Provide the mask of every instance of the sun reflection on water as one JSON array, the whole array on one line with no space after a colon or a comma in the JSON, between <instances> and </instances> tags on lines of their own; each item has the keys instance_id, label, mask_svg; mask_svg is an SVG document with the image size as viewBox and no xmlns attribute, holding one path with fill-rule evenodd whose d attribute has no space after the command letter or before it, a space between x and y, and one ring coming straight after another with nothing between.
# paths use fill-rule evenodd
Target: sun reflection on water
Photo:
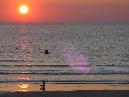
<instances>
[{"instance_id":1,"label":"sun reflection on water","mask_svg":"<svg viewBox=\"0 0 129 97\"><path fill-rule=\"evenodd\" d=\"M22 74L28 74L30 72L24 71L22 72L20 73Z\"/></svg>"},{"instance_id":2,"label":"sun reflection on water","mask_svg":"<svg viewBox=\"0 0 129 97\"><path fill-rule=\"evenodd\" d=\"M31 38L29 34L29 28L25 26L21 26L23 27L20 27L20 31L19 36L17 42L18 51L20 52L20 53L16 55L16 59L14 60L20 61L16 64L19 66L22 65L20 66L24 65L27 65L28 66L32 65L31 61L33 60L31 52L32 52L32 46L30 42Z\"/></svg>"},{"instance_id":3,"label":"sun reflection on water","mask_svg":"<svg viewBox=\"0 0 129 97\"><path fill-rule=\"evenodd\" d=\"M18 91L22 92L26 92L29 91L29 84L21 84L17 85L19 87Z\"/></svg>"},{"instance_id":4,"label":"sun reflection on water","mask_svg":"<svg viewBox=\"0 0 129 97\"><path fill-rule=\"evenodd\" d=\"M33 80L31 78L27 77L17 77L16 80L19 81L28 81Z\"/></svg>"}]
</instances>

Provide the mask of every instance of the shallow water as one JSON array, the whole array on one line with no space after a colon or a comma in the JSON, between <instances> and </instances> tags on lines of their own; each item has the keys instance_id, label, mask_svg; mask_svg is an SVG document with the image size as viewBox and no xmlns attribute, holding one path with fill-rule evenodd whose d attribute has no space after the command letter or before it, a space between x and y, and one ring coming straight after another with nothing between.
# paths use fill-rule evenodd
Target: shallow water
<instances>
[{"instance_id":1,"label":"shallow water","mask_svg":"<svg viewBox=\"0 0 129 97\"><path fill-rule=\"evenodd\" d=\"M129 83L129 44L128 46L129 40L129 25L0 25L0 83L14 83L19 82L36 83L40 82L44 80L50 83L60 83L58 82L67 83L124 83ZM44 53L45 49L49 51L49 55Z\"/></svg>"}]
</instances>

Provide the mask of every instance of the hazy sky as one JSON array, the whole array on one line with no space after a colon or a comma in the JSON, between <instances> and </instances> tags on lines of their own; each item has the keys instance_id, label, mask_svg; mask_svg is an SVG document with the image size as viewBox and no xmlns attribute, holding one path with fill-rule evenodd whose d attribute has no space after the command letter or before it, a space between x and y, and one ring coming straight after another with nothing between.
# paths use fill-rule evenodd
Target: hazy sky
<instances>
[{"instance_id":1,"label":"hazy sky","mask_svg":"<svg viewBox=\"0 0 129 97\"><path fill-rule=\"evenodd\" d=\"M52 22L61 23L59 22L68 23L110 23L128 23L129 21L129 0L0 0L0 23L5 22ZM21 4L27 4L30 8L30 12L26 15L25 16L21 15L18 11L18 9Z\"/></svg>"}]
</instances>

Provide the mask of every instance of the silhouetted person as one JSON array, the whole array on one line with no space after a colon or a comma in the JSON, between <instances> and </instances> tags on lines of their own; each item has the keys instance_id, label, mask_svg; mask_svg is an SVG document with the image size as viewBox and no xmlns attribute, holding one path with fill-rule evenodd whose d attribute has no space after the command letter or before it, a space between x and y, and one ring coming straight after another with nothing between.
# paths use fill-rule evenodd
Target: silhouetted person
<instances>
[{"instance_id":1,"label":"silhouetted person","mask_svg":"<svg viewBox=\"0 0 129 97\"><path fill-rule=\"evenodd\" d=\"M39 86L41 86L40 91L41 89L44 93L45 89L45 81L42 81L42 85Z\"/></svg>"}]
</instances>

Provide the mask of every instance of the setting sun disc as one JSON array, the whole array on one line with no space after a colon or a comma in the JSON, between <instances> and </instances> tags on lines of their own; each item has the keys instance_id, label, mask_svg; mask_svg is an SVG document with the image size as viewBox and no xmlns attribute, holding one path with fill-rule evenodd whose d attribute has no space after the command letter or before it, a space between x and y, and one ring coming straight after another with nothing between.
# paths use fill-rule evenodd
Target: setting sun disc
<instances>
[{"instance_id":1,"label":"setting sun disc","mask_svg":"<svg viewBox=\"0 0 129 97\"><path fill-rule=\"evenodd\" d=\"M21 5L19 8L19 12L22 14L27 14L29 11L29 7L26 5Z\"/></svg>"}]
</instances>

